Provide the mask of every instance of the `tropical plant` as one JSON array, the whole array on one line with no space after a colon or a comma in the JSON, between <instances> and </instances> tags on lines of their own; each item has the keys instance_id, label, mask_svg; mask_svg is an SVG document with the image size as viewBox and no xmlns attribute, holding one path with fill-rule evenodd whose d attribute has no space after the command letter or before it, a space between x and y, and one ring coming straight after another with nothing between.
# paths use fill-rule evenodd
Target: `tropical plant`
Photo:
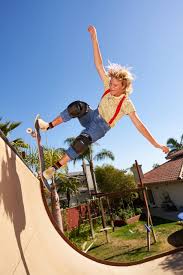
<instances>
[{"instance_id":1,"label":"tropical plant","mask_svg":"<svg viewBox=\"0 0 183 275\"><path fill-rule=\"evenodd\" d=\"M174 151L177 151L183 149L183 135L182 133L180 140L180 142L178 141L174 138L172 138L172 137L167 140L167 145L170 149L170 153Z\"/></svg>"},{"instance_id":2,"label":"tropical plant","mask_svg":"<svg viewBox=\"0 0 183 275\"><path fill-rule=\"evenodd\" d=\"M112 160L114 160L114 156L112 152L108 150L104 149L98 153L94 156L93 157L94 149L94 145L92 144L90 145L89 145L87 150L82 154L77 157L77 159L73 160L74 164L78 161L85 159L89 164L91 161L92 160L100 161L105 159L108 158ZM69 146L72 144L75 139L74 137L69 137L71 138L68 138L63 142ZM95 143L96 145L98 144L96 143Z\"/></svg>"},{"instance_id":3,"label":"tropical plant","mask_svg":"<svg viewBox=\"0 0 183 275\"><path fill-rule=\"evenodd\" d=\"M115 158L112 152L108 150L104 149L99 152L94 156L93 157L94 149L94 145L93 144L89 145L87 150L82 154L78 156L78 158L74 160L74 164L78 161L82 160L84 162L85 159L88 163L89 164L92 177L94 185L95 191L96 192L97 192L97 188L96 181L95 177L94 168L93 160L99 161L103 160L107 158L112 160L116 159ZM65 143L70 146L73 142L75 138L74 137L70 137L65 140ZM95 144L97 144L96 142Z\"/></svg>"},{"instance_id":4,"label":"tropical plant","mask_svg":"<svg viewBox=\"0 0 183 275\"><path fill-rule=\"evenodd\" d=\"M60 203L58 193L60 185L60 181L61 182L63 187L66 183L62 180L63 174L67 174L68 169L66 165L62 167L56 172L55 177L52 183L51 190L51 196L49 195L49 199L51 198L51 204L52 214L60 230L63 230L61 214L60 209ZM52 165L56 162L63 156L64 152L61 148L57 149L45 147L43 149L45 165L45 169ZM26 155L25 160L30 169L37 175L38 175L39 171L39 159L38 152L37 148L29 148L27 151Z\"/></svg>"},{"instance_id":5,"label":"tropical plant","mask_svg":"<svg viewBox=\"0 0 183 275\"><path fill-rule=\"evenodd\" d=\"M53 165L56 162L63 156L64 152L62 148L58 148L58 149L53 148L43 147L44 157L45 164L45 168L49 168L48 167ZM26 152L26 155L25 160L27 164L32 171L37 174L39 170L39 159L38 152L37 148L33 147L29 147ZM65 166L58 170L59 173L61 169L63 173L67 173L68 169L67 166Z\"/></svg>"},{"instance_id":6,"label":"tropical plant","mask_svg":"<svg viewBox=\"0 0 183 275\"><path fill-rule=\"evenodd\" d=\"M72 177L68 177L67 175L59 173L56 178L55 180L57 185L58 193L61 194L66 194L67 200L67 207L71 206L70 205L70 200L71 196L73 193L76 194L78 193L78 189L80 185L80 181L76 178Z\"/></svg>"},{"instance_id":7,"label":"tropical plant","mask_svg":"<svg viewBox=\"0 0 183 275\"><path fill-rule=\"evenodd\" d=\"M39 170L39 162L38 151L36 147L29 147L26 151L25 158L24 160L32 172L37 175Z\"/></svg>"},{"instance_id":8,"label":"tropical plant","mask_svg":"<svg viewBox=\"0 0 183 275\"><path fill-rule=\"evenodd\" d=\"M15 122L7 121L3 123L1 122L0 123L0 129L6 137L9 137L12 131L18 127L19 125L20 127L21 122ZM18 138L9 142L14 146L16 150L20 153L22 152L22 149L26 149L30 146L24 142L21 138ZM0 122L1 120L2 122L2 118L0 118Z\"/></svg>"},{"instance_id":9,"label":"tropical plant","mask_svg":"<svg viewBox=\"0 0 183 275\"><path fill-rule=\"evenodd\" d=\"M79 185L79 183L77 179L68 177L67 174L68 172L68 168L66 164L65 166L58 170L55 176L55 181L58 193L67 193L68 203L69 205L69 198L72 192L76 193L78 189ZM47 168L52 165L56 162L63 156L64 152L65 151L61 148L57 148L59 149L45 147L43 148L44 152L45 168ZM37 175L39 171L39 161L38 152L37 148L33 147L32 148L30 147L27 151L25 160L30 169Z\"/></svg>"}]
</instances>

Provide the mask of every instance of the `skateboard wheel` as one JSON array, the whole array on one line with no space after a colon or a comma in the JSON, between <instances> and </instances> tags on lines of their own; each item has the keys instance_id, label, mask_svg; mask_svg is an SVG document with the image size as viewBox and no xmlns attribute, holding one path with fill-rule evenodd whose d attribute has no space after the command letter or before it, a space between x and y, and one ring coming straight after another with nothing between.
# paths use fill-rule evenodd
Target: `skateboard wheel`
<instances>
[{"instance_id":1,"label":"skateboard wheel","mask_svg":"<svg viewBox=\"0 0 183 275\"><path fill-rule=\"evenodd\" d=\"M32 128L27 128L26 131L28 134L32 134L33 132Z\"/></svg>"}]
</instances>

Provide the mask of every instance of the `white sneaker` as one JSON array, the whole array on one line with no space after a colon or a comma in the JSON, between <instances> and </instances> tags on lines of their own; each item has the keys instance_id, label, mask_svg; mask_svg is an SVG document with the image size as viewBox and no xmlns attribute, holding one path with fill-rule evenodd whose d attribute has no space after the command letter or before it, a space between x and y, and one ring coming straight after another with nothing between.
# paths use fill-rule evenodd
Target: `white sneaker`
<instances>
[{"instance_id":1,"label":"white sneaker","mask_svg":"<svg viewBox=\"0 0 183 275\"><path fill-rule=\"evenodd\" d=\"M46 122L40 118L38 120L39 128L43 131L47 131L49 126L49 124L50 123Z\"/></svg>"},{"instance_id":2,"label":"white sneaker","mask_svg":"<svg viewBox=\"0 0 183 275\"><path fill-rule=\"evenodd\" d=\"M56 170L54 167L50 167L44 171L43 174L44 178L48 180L53 178L54 175Z\"/></svg>"}]
</instances>

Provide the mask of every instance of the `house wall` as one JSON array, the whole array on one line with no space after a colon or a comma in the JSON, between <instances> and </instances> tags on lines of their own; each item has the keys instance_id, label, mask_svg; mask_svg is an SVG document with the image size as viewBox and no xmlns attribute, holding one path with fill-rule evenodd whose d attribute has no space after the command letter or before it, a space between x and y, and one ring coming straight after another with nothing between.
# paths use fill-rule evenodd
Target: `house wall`
<instances>
[{"instance_id":1,"label":"house wall","mask_svg":"<svg viewBox=\"0 0 183 275\"><path fill-rule=\"evenodd\" d=\"M85 192L81 192L80 194L74 195L71 196L70 205L72 207L79 204L84 202L88 199L90 198L90 195L87 189Z\"/></svg>"},{"instance_id":2,"label":"house wall","mask_svg":"<svg viewBox=\"0 0 183 275\"><path fill-rule=\"evenodd\" d=\"M159 183L155 185L153 184L152 186L148 185L148 189L149 187L152 191L153 196L155 201L155 205L158 207L161 207L164 200L164 196L168 193L170 198L176 206L178 209L183 206L183 182L181 181L177 182L171 183L163 183L165 184Z\"/></svg>"},{"instance_id":3,"label":"house wall","mask_svg":"<svg viewBox=\"0 0 183 275\"><path fill-rule=\"evenodd\" d=\"M89 193L87 187L86 189L81 191L79 187L79 190L80 192L76 194L71 194L70 201L70 207L74 207L79 204L82 203L91 198L90 194ZM61 198L60 196L61 206L65 208L68 204L68 203L67 199L66 194L62 194Z\"/></svg>"}]
</instances>

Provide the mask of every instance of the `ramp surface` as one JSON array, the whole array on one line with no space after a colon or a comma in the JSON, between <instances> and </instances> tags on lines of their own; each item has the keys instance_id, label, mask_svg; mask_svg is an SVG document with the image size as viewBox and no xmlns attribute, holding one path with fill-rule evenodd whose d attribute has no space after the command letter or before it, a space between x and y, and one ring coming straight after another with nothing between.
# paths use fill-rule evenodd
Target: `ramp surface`
<instances>
[{"instance_id":1,"label":"ramp surface","mask_svg":"<svg viewBox=\"0 0 183 275\"><path fill-rule=\"evenodd\" d=\"M177 274L183 274L183 265L182 260L183 254L182 250L172 254L146 262L134 265L126 266L111 265L110 263L105 264L100 261L95 260L74 249L58 231L48 215L42 198L42 194L39 182L28 168L12 149L5 138L0 137L0 275L7 275L12 274L21 275L25 274L38 275L88 275L92 274L99 275L128 275L145 275L155 273L158 275L164 274L168 275Z\"/></svg>"}]
</instances>

